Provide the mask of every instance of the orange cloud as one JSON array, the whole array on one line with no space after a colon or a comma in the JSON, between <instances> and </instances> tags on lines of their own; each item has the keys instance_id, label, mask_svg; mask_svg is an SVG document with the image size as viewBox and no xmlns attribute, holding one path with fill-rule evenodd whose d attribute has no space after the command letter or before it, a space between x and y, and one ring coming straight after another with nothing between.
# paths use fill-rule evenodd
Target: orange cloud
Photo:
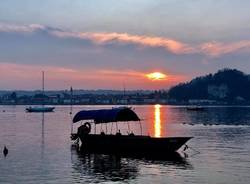
<instances>
[{"instance_id":1,"label":"orange cloud","mask_svg":"<svg viewBox=\"0 0 250 184\"><path fill-rule=\"evenodd\" d=\"M86 33L82 32L78 33L68 32L54 31L53 34L60 37L75 37L79 38L92 40L94 42L98 44L104 44L108 42L130 43L137 44L142 46L153 47L160 47L165 48L165 49L177 54L185 53L189 53L195 51L191 47L184 43L170 39L161 37L153 37L136 35L132 35L125 33Z\"/></svg>"}]
</instances>

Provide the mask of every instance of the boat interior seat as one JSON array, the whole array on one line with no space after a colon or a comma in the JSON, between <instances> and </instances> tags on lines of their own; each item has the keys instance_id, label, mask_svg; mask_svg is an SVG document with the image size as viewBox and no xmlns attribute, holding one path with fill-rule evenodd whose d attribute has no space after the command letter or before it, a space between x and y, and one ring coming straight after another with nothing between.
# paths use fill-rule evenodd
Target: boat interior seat
<instances>
[{"instance_id":1,"label":"boat interior seat","mask_svg":"<svg viewBox=\"0 0 250 184\"><path fill-rule=\"evenodd\" d=\"M136 135L132 132L127 135L131 136L135 136Z\"/></svg>"},{"instance_id":2,"label":"boat interior seat","mask_svg":"<svg viewBox=\"0 0 250 184\"><path fill-rule=\"evenodd\" d=\"M122 135L120 131L120 129L116 134L117 136L121 136Z\"/></svg>"}]
</instances>

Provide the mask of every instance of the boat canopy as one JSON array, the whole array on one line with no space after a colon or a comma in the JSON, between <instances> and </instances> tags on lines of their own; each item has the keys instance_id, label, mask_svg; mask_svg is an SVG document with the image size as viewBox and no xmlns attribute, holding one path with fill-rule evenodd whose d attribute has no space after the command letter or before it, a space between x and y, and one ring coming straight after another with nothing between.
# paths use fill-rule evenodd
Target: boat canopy
<instances>
[{"instance_id":1,"label":"boat canopy","mask_svg":"<svg viewBox=\"0 0 250 184\"><path fill-rule=\"evenodd\" d=\"M73 123L80 122L78 121L85 120L94 120L94 123L98 124L99 123L118 122L136 121L140 121L140 120L136 113L130 108L126 107L124 107L120 108L105 109L97 110L84 110L79 112L75 115L73 119Z\"/></svg>"}]
</instances>

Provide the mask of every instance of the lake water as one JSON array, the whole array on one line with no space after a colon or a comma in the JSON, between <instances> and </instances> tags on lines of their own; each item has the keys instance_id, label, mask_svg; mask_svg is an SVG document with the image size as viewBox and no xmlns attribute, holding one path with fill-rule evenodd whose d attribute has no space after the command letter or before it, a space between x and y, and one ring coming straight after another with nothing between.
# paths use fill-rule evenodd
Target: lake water
<instances>
[{"instance_id":1,"label":"lake water","mask_svg":"<svg viewBox=\"0 0 250 184\"><path fill-rule=\"evenodd\" d=\"M157 137L166 136L191 136L195 137L187 143L190 148L184 153L182 147L179 151L181 158L177 160L165 159L156 160L143 158L126 158L109 155L81 155L75 150L71 148L70 134L71 128L70 106L57 106L55 112L43 114L39 113L24 113L25 106L0 106L0 150L6 145L10 151L6 158L0 152L0 183L17 183L21 184L38 183L56 183L60 184L77 183L141 183L145 184L150 183L196 183L194 184L207 183L227 184L250 183L250 107L208 107L203 111L188 111L185 107L150 105L148 106L132 106L142 119L143 129L143 134ZM124 135L128 131L128 127L136 133L140 133L140 126L136 123L119 123L119 127ZM89 109L110 108L110 106L77 106L73 108L73 114L82 109ZM111 130L110 125L101 127L98 124L97 131L101 129L110 133Z\"/></svg>"}]
</instances>

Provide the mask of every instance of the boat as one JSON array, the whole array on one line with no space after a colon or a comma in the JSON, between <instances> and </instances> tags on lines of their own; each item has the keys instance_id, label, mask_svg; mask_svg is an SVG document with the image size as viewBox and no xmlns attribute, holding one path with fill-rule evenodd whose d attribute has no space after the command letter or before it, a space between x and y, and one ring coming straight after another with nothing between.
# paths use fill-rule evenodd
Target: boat
<instances>
[{"instance_id":1,"label":"boat","mask_svg":"<svg viewBox=\"0 0 250 184\"><path fill-rule=\"evenodd\" d=\"M39 107L40 106L33 106L35 107L30 107L26 108L26 112L53 112L55 108L56 107L49 107L45 106L47 107L43 106Z\"/></svg>"},{"instance_id":2,"label":"boat","mask_svg":"<svg viewBox=\"0 0 250 184\"><path fill-rule=\"evenodd\" d=\"M33 107L31 106L25 109L26 111L27 112L31 112L29 113L34 112L53 112L55 108L56 107L52 107L46 106L44 104L44 99L43 100L42 106L33 106ZM42 92L44 98L44 96L44 70L42 73Z\"/></svg>"},{"instance_id":3,"label":"boat","mask_svg":"<svg viewBox=\"0 0 250 184\"><path fill-rule=\"evenodd\" d=\"M196 111L202 111L206 109L202 106L192 105L194 106L189 106L185 109L189 110Z\"/></svg>"},{"instance_id":4,"label":"boat","mask_svg":"<svg viewBox=\"0 0 250 184\"><path fill-rule=\"evenodd\" d=\"M142 135L142 130L141 121L137 114L129 107L120 107L116 108L109 109L91 110L87 110L79 111L74 117L72 121L72 125L78 122L87 121L83 124L77 129L77 133L71 133L71 139L77 142L80 140L81 144L80 151L89 153L124 154L160 154L170 154L175 152L187 142L187 141L193 137L153 137L145 135ZM131 122L129 121L139 122L141 131L141 135L136 135L130 132L126 135L121 134L120 130L118 129L117 122ZM116 122L116 134L109 134L102 132L100 134L96 134L95 131L91 131L91 124L95 126L98 124L112 123Z\"/></svg>"}]
</instances>

